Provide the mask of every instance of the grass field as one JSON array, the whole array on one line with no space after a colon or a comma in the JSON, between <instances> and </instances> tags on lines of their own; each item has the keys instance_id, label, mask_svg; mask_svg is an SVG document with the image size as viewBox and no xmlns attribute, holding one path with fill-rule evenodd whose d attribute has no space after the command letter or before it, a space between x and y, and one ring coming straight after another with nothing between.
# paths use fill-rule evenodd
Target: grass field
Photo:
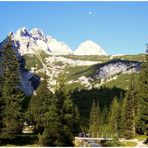
<instances>
[{"instance_id":1,"label":"grass field","mask_svg":"<svg viewBox=\"0 0 148 148\"><path fill-rule=\"evenodd\" d=\"M121 146L126 147L135 147L137 144L137 142L121 142Z\"/></svg>"},{"instance_id":2,"label":"grass field","mask_svg":"<svg viewBox=\"0 0 148 148\"><path fill-rule=\"evenodd\" d=\"M148 137L145 135L136 135L134 138L139 140L142 141L146 139Z\"/></svg>"},{"instance_id":3,"label":"grass field","mask_svg":"<svg viewBox=\"0 0 148 148\"><path fill-rule=\"evenodd\" d=\"M128 89L130 83L131 75L132 74L121 74L123 75L119 75L116 80L112 80L104 83L102 86L105 86L111 88L114 86L116 86L117 87L125 90ZM133 74L135 82L136 81L137 82L139 78L139 74Z\"/></svg>"}]
</instances>

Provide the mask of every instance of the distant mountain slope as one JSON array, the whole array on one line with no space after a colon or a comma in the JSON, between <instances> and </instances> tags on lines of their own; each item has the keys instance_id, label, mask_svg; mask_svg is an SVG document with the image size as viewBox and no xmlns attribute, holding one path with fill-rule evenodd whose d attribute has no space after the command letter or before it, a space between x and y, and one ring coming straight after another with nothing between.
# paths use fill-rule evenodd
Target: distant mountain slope
<instances>
[{"instance_id":1,"label":"distant mountain slope","mask_svg":"<svg viewBox=\"0 0 148 148\"><path fill-rule=\"evenodd\" d=\"M77 55L68 54L69 48L63 43L57 41L49 36L45 36L43 32L36 28L28 32L26 28L21 28L15 33L10 33L12 46L19 52L18 56L20 56L22 80L21 84L23 89L27 95L31 95L35 89L34 90L36 84L39 83L39 79L42 78L43 74L46 74L50 90L54 91L55 86L58 75L62 71L66 72L65 76L68 78L66 82L69 90L71 89L75 89L76 87L81 88L90 89L93 87L99 87L105 84L113 85L113 83L107 83L113 81L117 84L115 81L123 75L126 75L132 73L138 73L140 69L140 66L144 56L143 54L135 55L109 56L99 54L107 54L101 48L97 46L91 41L87 42L88 44L83 45L93 45L91 46L84 46L82 47L91 47L91 49L89 48L89 54L92 48L92 52L96 55L82 55L81 56ZM7 43L8 39L7 37L3 42L0 43L0 49L4 48ZM59 47L62 45L63 49ZM59 53L62 55L55 55ZM98 51L100 53L97 55Z\"/></svg>"}]
</instances>

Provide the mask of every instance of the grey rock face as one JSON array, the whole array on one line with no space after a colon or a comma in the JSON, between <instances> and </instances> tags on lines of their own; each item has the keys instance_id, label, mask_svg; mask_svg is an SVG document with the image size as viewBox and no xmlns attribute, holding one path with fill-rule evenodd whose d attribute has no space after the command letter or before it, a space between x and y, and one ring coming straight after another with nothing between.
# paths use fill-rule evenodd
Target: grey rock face
<instances>
[{"instance_id":1,"label":"grey rock face","mask_svg":"<svg viewBox=\"0 0 148 148\"><path fill-rule=\"evenodd\" d=\"M136 61L132 61L120 60L113 60L111 61L110 61L101 65L96 72L96 75L95 73L94 78L99 79L107 79L115 75L123 73L129 73L134 72L132 73L138 72L140 71L140 67L141 63Z\"/></svg>"}]
</instances>

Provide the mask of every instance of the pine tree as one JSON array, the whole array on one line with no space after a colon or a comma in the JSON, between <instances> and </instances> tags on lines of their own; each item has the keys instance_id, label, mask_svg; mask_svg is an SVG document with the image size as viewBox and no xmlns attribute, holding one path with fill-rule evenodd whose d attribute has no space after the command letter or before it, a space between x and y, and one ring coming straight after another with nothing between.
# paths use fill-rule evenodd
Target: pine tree
<instances>
[{"instance_id":1,"label":"pine tree","mask_svg":"<svg viewBox=\"0 0 148 148\"><path fill-rule=\"evenodd\" d=\"M89 132L92 137L96 137L97 135L98 128L97 121L98 123L97 114L97 107L94 99L92 105L92 106L90 114L89 125Z\"/></svg>"},{"instance_id":2,"label":"pine tree","mask_svg":"<svg viewBox=\"0 0 148 148\"><path fill-rule=\"evenodd\" d=\"M47 123L48 123L48 118L46 114L49 112L53 97L53 93L48 89L48 86L47 81L45 76L42 81L40 85L36 91L36 94L32 96L29 107L27 114L27 119L30 123L35 125L36 132L39 132L41 134L43 133L44 129L45 128Z\"/></svg>"},{"instance_id":3,"label":"pine tree","mask_svg":"<svg viewBox=\"0 0 148 148\"><path fill-rule=\"evenodd\" d=\"M44 130L43 135L45 132L47 136L48 135L50 142L48 143L52 146L71 146L73 145L72 140L73 140L73 136L76 134L76 130L78 130L79 123L78 122L79 120L77 114L79 113L76 111L72 101L70 98L70 97L66 90L64 76L63 74L60 74L58 79L57 82L56 88L52 102L50 107L50 111L47 113L48 119L48 126L47 124L45 131ZM74 128L77 127L76 129Z\"/></svg>"},{"instance_id":4,"label":"pine tree","mask_svg":"<svg viewBox=\"0 0 148 148\"><path fill-rule=\"evenodd\" d=\"M57 110L59 115L61 115L60 118L63 129L62 137L64 137L64 141L61 142L65 145L62 146L66 146L72 145L73 135L76 134L75 127L75 125L79 126L79 123L76 121L79 121L78 117L75 113L75 106L74 106L69 94L66 90L65 81L65 74L63 73L59 75L59 80L57 82L57 87L55 92L56 104ZM74 120L77 118L78 120ZM77 114L78 115L78 111Z\"/></svg>"},{"instance_id":5,"label":"pine tree","mask_svg":"<svg viewBox=\"0 0 148 148\"><path fill-rule=\"evenodd\" d=\"M124 105L126 106L123 107L124 111L123 109L124 114L123 112L124 116L123 114L124 118L123 116L124 122L123 124L124 128L124 132L123 134L126 139L128 139L132 138L135 134L135 109L134 103L135 99L135 90L133 82L133 77L132 75L131 80L130 86L126 93Z\"/></svg>"},{"instance_id":6,"label":"pine tree","mask_svg":"<svg viewBox=\"0 0 148 148\"><path fill-rule=\"evenodd\" d=\"M99 102L97 102L96 110L97 114L96 116L97 120L97 138L100 134L101 136L101 132L102 120L101 111Z\"/></svg>"},{"instance_id":7,"label":"pine tree","mask_svg":"<svg viewBox=\"0 0 148 148\"><path fill-rule=\"evenodd\" d=\"M2 95L2 87L3 83L1 75L0 76L0 132L2 132L2 128L3 126L2 122L3 118L2 120L2 114L4 105L4 101Z\"/></svg>"},{"instance_id":8,"label":"pine tree","mask_svg":"<svg viewBox=\"0 0 148 148\"><path fill-rule=\"evenodd\" d=\"M125 117L124 112L125 114L125 108L124 104L125 106L124 99L122 93L121 93L119 101L118 115L118 122L117 120L118 124L118 133L119 137L122 137L122 134L124 130L124 124L125 122L123 118L121 117Z\"/></svg>"},{"instance_id":9,"label":"pine tree","mask_svg":"<svg viewBox=\"0 0 148 148\"><path fill-rule=\"evenodd\" d=\"M74 106L73 120L72 125L72 132L74 136L78 136L76 135L81 131L80 126L80 116L79 111L77 106Z\"/></svg>"},{"instance_id":10,"label":"pine tree","mask_svg":"<svg viewBox=\"0 0 148 148\"><path fill-rule=\"evenodd\" d=\"M119 106L118 101L116 96L112 101L112 102L110 106L109 121L109 125L111 134L114 135L118 135L118 124L119 110Z\"/></svg>"},{"instance_id":11,"label":"pine tree","mask_svg":"<svg viewBox=\"0 0 148 148\"><path fill-rule=\"evenodd\" d=\"M131 76L133 77L133 89L134 89L133 94L133 103L134 109L133 107L134 111L133 113L134 119L134 126L133 131L135 135L138 131L137 128L137 123L139 118L140 110L140 101L138 91L138 86L137 88L138 85L135 78L134 77L135 76Z\"/></svg>"},{"instance_id":12,"label":"pine tree","mask_svg":"<svg viewBox=\"0 0 148 148\"><path fill-rule=\"evenodd\" d=\"M100 133L101 131L101 137L107 137L111 136L109 124L109 112L107 106L105 105L101 113L101 128Z\"/></svg>"},{"instance_id":13,"label":"pine tree","mask_svg":"<svg viewBox=\"0 0 148 148\"><path fill-rule=\"evenodd\" d=\"M24 98L24 93L21 91L20 86L20 81L19 60L17 51L14 48L13 50L11 38L10 36L8 44L3 48L1 52L3 69L2 80L3 80L2 85L2 91L1 95L3 103L2 114L2 121L3 127L2 132L9 135L10 134L16 134L21 132L23 124L23 118L22 120L23 115L22 106L22 102Z\"/></svg>"},{"instance_id":14,"label":"pine tree","mask_svg":"<svg viewBox=\"0 0 148 148\"><path fill-rule=\"evenodd\" d=\"M148 88L148 53L146 53L145 57L145 61L142 65L141 72L140 71L139 87L139 91L140 105L140 109L139 120L138 124L142 126L141 127L142 132L148 136L148 92L147 94Z\"/></svg>"}]
</instances>

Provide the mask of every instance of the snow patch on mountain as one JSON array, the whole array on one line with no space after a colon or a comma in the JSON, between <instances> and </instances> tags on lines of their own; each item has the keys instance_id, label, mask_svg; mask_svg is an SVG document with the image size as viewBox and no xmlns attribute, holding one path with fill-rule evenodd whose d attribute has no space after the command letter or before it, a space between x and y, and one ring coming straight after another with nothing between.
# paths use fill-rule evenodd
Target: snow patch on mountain
<instances>
[{"instance_id":1,"label":"snow patch on mountain","mask_svg":"<svg viewBox=\"0 0 148 148\"><path fill-rule=\"evenodd\" d=\"M64 43L65 42L57 41L56 39L49 37L47 37L47 42L48 46L51 50L51 52L55 55L67 55L72 54L72 51L69 46Z\"/></svg>"},{"instance_id":2,"label":"snow patch on mountain","mask_svg":"<svg viewBox=\"0 0 148 148\"><path fill-rule=\"evenodd\" d=\"M88 40L84 42L80 44L81 45L77 48L79 49L76 49L73 53L76 55L107 55L107 53L98 45L92 41L90 40Z\"/></svg>"}]
</instances>

